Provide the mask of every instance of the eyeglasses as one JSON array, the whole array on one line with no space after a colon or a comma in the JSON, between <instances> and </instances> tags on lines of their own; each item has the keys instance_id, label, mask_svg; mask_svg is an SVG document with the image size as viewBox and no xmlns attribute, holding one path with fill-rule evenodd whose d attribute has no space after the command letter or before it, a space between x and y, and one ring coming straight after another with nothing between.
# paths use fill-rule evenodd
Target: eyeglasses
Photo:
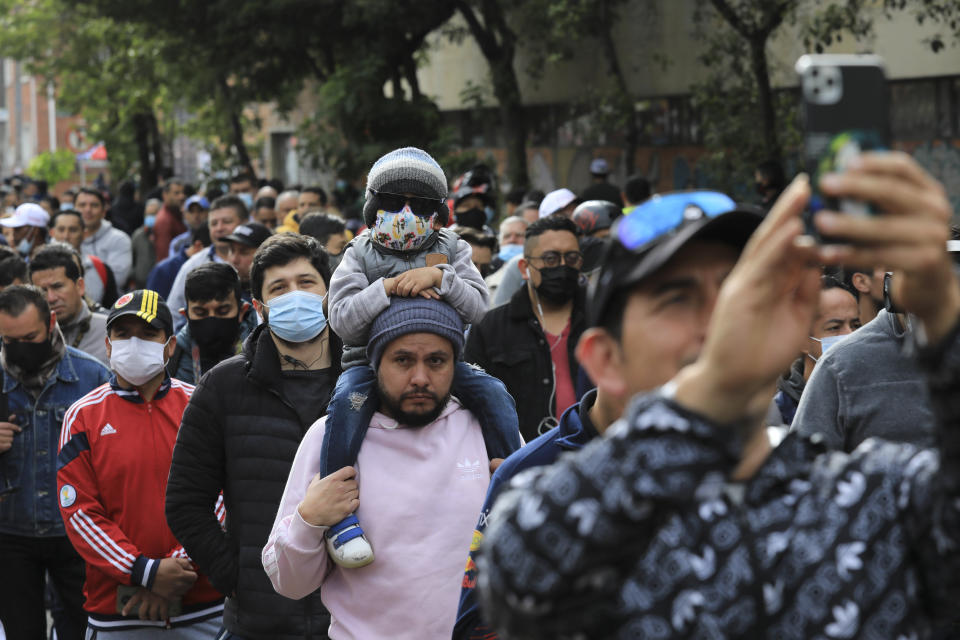
<instances>
[{"instance_id":1,"label":"eyeglasses","mask_svg":"<svg viewBox=\"0 0 960 640\"><path fill-rule=\"evenodd\" d=\"M368 187L369 191L374 195L374 206L375 210L382 210L388 212L398 212L402 210L405 205L409 204L411 211L416 215L422 217L428 217L436 213L443 204L443 200L414 196L408 196L400 194L380 192Z\"/></svg>"},{"instance_id":2,"label":"eyeglasses","mask_svg":"<svg viewBox=\"0 0 960 640\"><path fill-rule=\"evenodd\" d=\"M691 191L654 196L635 208L626 216L620 220L616 227L616 236L621 245L631 251L641 249L662 236L679 228L685 222L707 217L712 218L736 208L736 203L725 194L711 191Z\"/></svg>"},{"instance_id":3,"label":"eyeglasses","mask_svg":"<svg viewBox=\"0 0 960 640\"><path fill-rule=\"evenodd\" d=\"M570 251L562 254L556 251L547 251L538 256L526 256L526 260L540 260L547 268L559 266L561 262L567 266L578 269L582 266L584 258L582 253L578 251Z\"/></svg>"}]
</instances>

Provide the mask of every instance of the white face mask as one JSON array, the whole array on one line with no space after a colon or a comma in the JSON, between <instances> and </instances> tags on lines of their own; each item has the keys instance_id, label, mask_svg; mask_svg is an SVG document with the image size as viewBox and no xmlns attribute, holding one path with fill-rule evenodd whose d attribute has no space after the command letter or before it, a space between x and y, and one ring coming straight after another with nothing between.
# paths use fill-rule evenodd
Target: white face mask
<instances>
[{"instance_id":1,"label":"white face mask","mask_svg":"<svg viewBox=\"0 0 960 640\"><path fill-rule=\"evenodd\" d=\"M111 346L110 365L112 370L125 380L136 386L141 386L161 372L165 365L165 348L169 339L164 344L132 337L128 339L110 341Z\"/></svg>"}]
</instances>

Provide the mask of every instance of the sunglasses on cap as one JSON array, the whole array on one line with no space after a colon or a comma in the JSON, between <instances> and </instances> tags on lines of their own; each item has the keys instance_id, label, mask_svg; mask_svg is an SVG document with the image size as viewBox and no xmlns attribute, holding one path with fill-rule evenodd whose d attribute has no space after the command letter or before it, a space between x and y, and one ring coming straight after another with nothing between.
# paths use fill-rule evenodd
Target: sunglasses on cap
<instances>
[{"instance_id":1,"label":"sunglasses on cap","mask_svg":"<svg viewBox=\"0 0 960 640\"><path fill-rule=\"evenodd\" d=\"M374 198L374 209L378 211L400 212L408 203L412 212L419 217L429 217L438 211L444 204L443 200L378 191L368 187Z\"/></svg>"},{"instance_id":2,"label":"sunglasses on cap","mask_svg":"<svg viewBox=\"0 0 960 640\"><path fill-rule=\"evenodd\" d=\"M654 196L635 208L626 216L620 219L616 227L616 238L623 247L631 251L642 250L666 234L675 231L682 226L684 222L700 219L704 217L713 218L736 208L736 203L725 194L712 191L690 191Z\"/></svg>"}]
</instances>

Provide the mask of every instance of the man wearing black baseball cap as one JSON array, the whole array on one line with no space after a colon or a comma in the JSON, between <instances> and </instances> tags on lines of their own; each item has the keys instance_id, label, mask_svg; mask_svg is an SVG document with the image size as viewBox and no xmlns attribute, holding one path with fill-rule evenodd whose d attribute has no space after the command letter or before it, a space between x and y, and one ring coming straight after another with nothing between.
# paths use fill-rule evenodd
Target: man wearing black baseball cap
<instances>
[{"instance_id":1,"label":"man wearing black baseball cap","mask_svg":"<svg viewBox=\"0 0 960 640\"><path fill-rule=\"evenodd\" d=\"M175 349L172 314L161 296L152 290L137 290L120 297L111 308L107 322L107 352L114 375L108 385L102 385L73 404L64 417L58 461L58 493L61 514L71 541L86 563L85 602L89 628L96 636L134 638L151 634L159 627L179 627L178 638L214 637L222 619L223 598L204 575L200 576L164 520L164 492L182 415L194 387L167 376L163 367ZM223 521L222 501L214 509Z\"/></svg>"},{"instance_id":2,"label":"man wearing black baseball cap","mask_svg":"<svg viewBox=\"0 0 960 640\"><path fill-rule=\"evenodd\" d=\"M617 219L611 235L614 239L588 297L589 323L577 343L576 358L596 386L560 417L558 426L530 442L505 460L493 475L474 538L464 579L454 638L478 637L492 631L482 618L476 600L477 568L473 558L486 526L491 524L490 512L499 493L513 477L528 469L553 464L564 451L577 451L604 431L620 417L631 395L663 385L698 355L719 287L762 217L758 210L737 205L723 194L712 192L685 192L657 196L629 217Z\"/></svg>"},{"instance_id":3,"label":"man wearing black baseball cap","mask_svg":"<svg viewBox=\"0 0 960 640\"><path fill-rule=\"evenodd\" d=\"M241 289L246 302L250 302L250 271L254 255L262 243L274 233L269 228L258 222L250 222L238 226L228 235L223 238L229 245L227 260L237 271L240 277Z\"/></svg>"}]
</instances>

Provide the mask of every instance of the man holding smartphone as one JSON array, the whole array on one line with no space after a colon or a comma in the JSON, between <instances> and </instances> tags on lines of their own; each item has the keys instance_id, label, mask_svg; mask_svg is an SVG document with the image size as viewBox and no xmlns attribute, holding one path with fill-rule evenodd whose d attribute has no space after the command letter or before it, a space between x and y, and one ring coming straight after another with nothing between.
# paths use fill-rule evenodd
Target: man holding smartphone
<instances>
[{"instance_id":1,"label":"man holding smartphone","mask_svg":"<svg viewBox=\"0 0 960 640\"><path fill-rule=\"evenodd\" d=\"M843 175L826 175L819 184L826 194L873 202L884 215L857 217L821 212L814 221L821 234L846 239L844 244L816 246L802 232L800 217L811 192L804 176L786 190L748 244L720 292L700 357L657 392L635 398L621 423L577 453L517 479L496 504L477 563L484 609L499 630L530 638L645 636L672 637L926 637L937 621L953 614L960 584L960 286L945 248L952 211L943 188L904 153L861 155ZM940 430L938 450L872 440L850 454L823 451L817 442L792 433L772 452L761 423L775 380L805 344L819 295L819 263L883 264L895 269L892 299L917 318L914 349L930 390Z\"/></svg>"}]
</instances>

